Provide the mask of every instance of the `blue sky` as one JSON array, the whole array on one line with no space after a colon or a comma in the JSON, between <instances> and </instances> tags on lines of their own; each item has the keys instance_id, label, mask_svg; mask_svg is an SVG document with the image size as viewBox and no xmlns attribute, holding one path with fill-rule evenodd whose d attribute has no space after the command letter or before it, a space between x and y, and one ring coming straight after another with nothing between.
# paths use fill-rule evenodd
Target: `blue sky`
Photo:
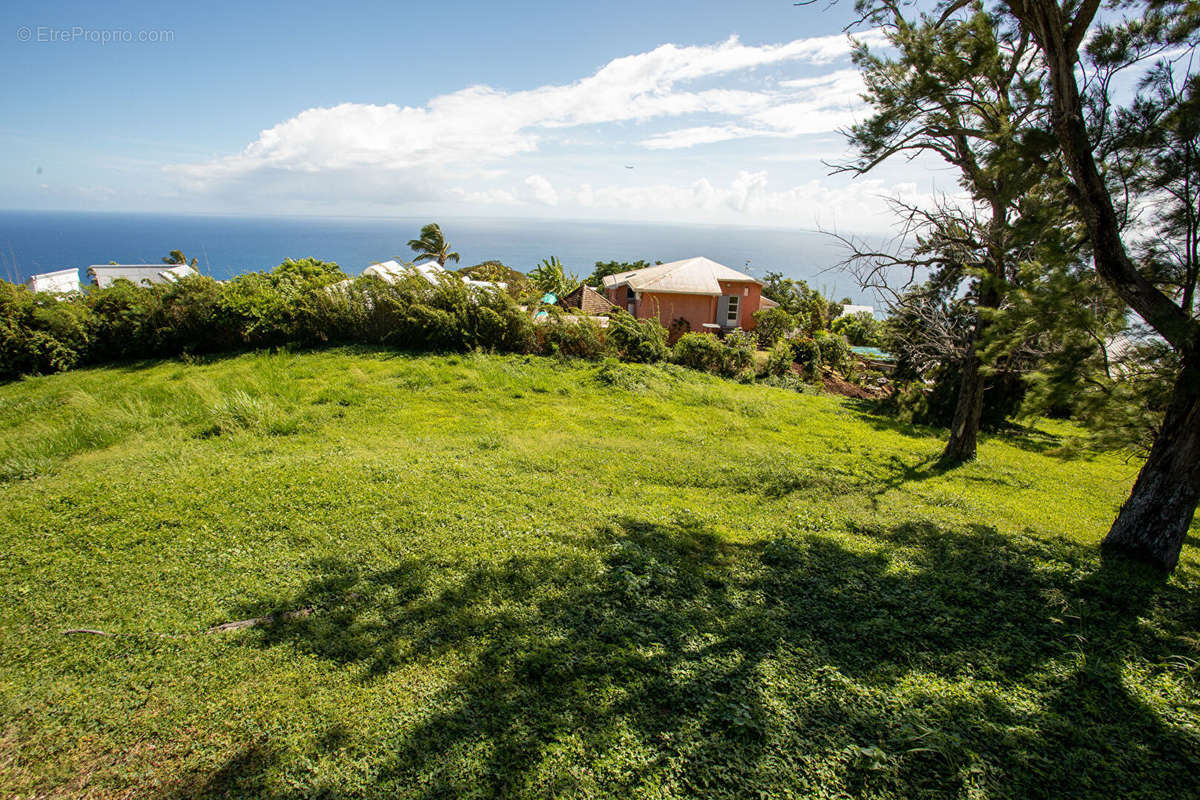
<instances>
[{"instance_id":1,"label":"blue sky","mask_svg":"<svg viewBox=\"0 0 1200 800\"><path fill-rule=\"evenodd\" d=\"M821 159L838 158L846 148L837 130L863 114L843 34L851 5L794 7L791 2L473 2L446 0L434 3L336 3L306 9L290 3L123 4L44 3L26 10L4 6L0 28L5 118L0 124L0 205L11 208L290 214L399 215L428 214L620 219L877 230L887 225L882 195L922 196L947 178L920 165L893 165L868 179L829 178Z\"/></svg>"}]
</instances>

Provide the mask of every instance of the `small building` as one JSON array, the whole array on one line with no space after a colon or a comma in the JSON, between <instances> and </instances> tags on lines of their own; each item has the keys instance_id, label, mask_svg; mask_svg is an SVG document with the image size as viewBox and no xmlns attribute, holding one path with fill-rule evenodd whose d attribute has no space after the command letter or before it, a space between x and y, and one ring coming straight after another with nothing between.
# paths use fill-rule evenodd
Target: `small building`
<instances>
[{"instance_id":1,"label":"small building","mask_svg":"<svg viewBox=\"0 0 1200 800\"><path fill-rule=\"evenodd\" d=\"M860 313L867 313L874 316L874 310L873 306L848 304L842 306L842 310L839 316L851 316Z\"/></svg>"},{"instance_id":2,"label":"small building","mask_svg":"<svg viewBox=\"0 0 1200 800\"><path fill-rule=\"evenodd\" d=\"M703 257L697 257L607 276L602 280L610 303L641 319L657 318L664 327L677 330L681 327L676 321L685 322L688 329L694 332L739 329L752 330L755 326L753 314L761 308L761 280Z\"/></svg>"},{"instance_id":3,"label":"small building","mask_svg":"<svg viewBox=\"0 0 1200 800\"><path fill-rule=\"evenodd\" d=\"M45 292L61 294L76 293L80 291L78 268L69 268L46 273L31 275L25 285L33 292Z\"/></svg>"},{"instance_id":4,"label":"small building","mask_svg":"<svg viewBox=\"0 0 1200 800\"><path fill-rule=\"evenodd\" d=\"M609 312L613 306L612 302L607 297L585 284L581 284L578 288L557 300L558 304L565 309L577 309L588 315L600 315Z\"/></svg>"},{"instance_id":5,"label":"small building","mask_svg":"<svg viewBox=\"0 0 1200 800\"><path fill-rule=\"evenodd\" d=\"M471 287L504 291L507 287L506 283L473 280L448 271L435 262L431 261L413 265L403 264L395 260L375 263L363 270L363 275L376 277L388 283L396 283L406 276L417 275L423 278L433 286L444 276L452 275Z\"/></svg>"},{"instance_id":6,"label":"small building","mask_svg":"<svg viewBox=\"0 0 1200 800\"><path fill-rule=\"evenodd\" d=\"M164 264L152 265L143 264L135 265L93 265L87 268L87 272L96 286L101 289L109 287L117 280L127 280L138 286L156 284L173 283L183 278L199 274L193 267L186 265L168 265Z\"/></svg>"}]
</instances>

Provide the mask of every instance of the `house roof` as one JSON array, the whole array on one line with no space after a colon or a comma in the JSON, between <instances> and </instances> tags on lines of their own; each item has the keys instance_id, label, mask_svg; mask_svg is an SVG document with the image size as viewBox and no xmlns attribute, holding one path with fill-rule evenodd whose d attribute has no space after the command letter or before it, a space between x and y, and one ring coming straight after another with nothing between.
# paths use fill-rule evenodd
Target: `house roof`
<instances>
[{"instance_id":1,"label":"house roof","mask_svg":"<svg viewBox=\"0 0 1200 800\"><path fill-rule=\"evenodd\" d=\"M762 283L749 275L737 271L704 257L695 257L638 270L629 271L604 277L603 282L605 288L610 289L626 283L634 292L656 292L718 296L723 294L719 281Z\"/></svg>"},{"instance_id":2,"label":"house roof","mask_svg":"<svg viewBox=\"0 0 1200 800\"><path fill-rule=\"evenodd\" d=\"M558 303L565 308L575 308L590 313L602 313L612 309L612 302L606 297L585 284L581 284L577 289L558 299Z\"/></svg>"},{"instance_id":3,"label":"house roof","mask_svg":"<svg viewBox=\"0 0 1200 800\"><path fill-rule=\"evenodd\" d=\"M769 308L778 307L779 303L764 295L760 299L760 309L765 309Z\"/></svg>"},{"instance_id":4,"label":"house roof","mask_svg":"<svg viewBox=\"0 0 1200 800\"><path fill-rule=\"evenodd\" d=\"M163 264L155 265L143 264L137 265L91 265L87 270L99 288L106 288L119 279L128 280L136 285L166 283L173 282L187 276L199 274L195 269L187 265L178 265L170 266Z\"/></svg>"},{"instance_id":5,"label":"house roof","mask_svg":"<svg viewBox=\"0 0 1200 800\"><path fill-rule=\"evenodd\" d=\"M499 282L478 281L449 272L434 261L430 261L414 265L401 264L395 260L387 261L373 264L363 270L363 275L375 276L389 283L395 283L406 275L419 275L432 285L436 285L441 276L453 274L462 280L466 285L479 288L505 290L507 284Z\"/></svg>"},{"instance_id":6,"label":"house roof","mask_svg":"<svg viewBox=\"0 0 1200 800\"><path fill-rule=\"evenodd\" d=\"M35 274L29 277L26 284L31 291L38 292L71 293L80 291L78 268L69 268L46 273Z\"/></svg>"}]
</instances>

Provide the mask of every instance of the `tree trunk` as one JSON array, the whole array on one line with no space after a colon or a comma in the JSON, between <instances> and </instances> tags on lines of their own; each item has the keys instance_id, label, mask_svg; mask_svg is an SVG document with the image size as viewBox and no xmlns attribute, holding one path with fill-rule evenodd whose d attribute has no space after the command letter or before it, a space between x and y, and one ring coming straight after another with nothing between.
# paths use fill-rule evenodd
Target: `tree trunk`
<instances>
[{"instance_id":1,"label":"tree trunk","mask_svg":"<svg viewBox=\"0 0 1200 800\"><path fill-rule=\"evenodd\" d=\"M1104 541L1105 548L1117 550L1170 571L1176 566L1184 540L1191 525L1200 494L1200 358L1194 357L1186 363L1175 385L1173 398L1148 459L1141 471L1131 493Z\"/></svg>"},{"instance_id":2,"label":"tree trunk","mask_svg":"<svg viewBox=\"0 0 1200 800\"><path fill-rule=\"evenodd\" d=\"M981 318L976 326L963 366L954 416L951 425L950 438L939 460L940 466L955 466L975 459L977 452L977 439L982 414L983 396L983 377L981 371L981 361L978 350L982 336L984 322Z\"/></svg>"}]
</instances>

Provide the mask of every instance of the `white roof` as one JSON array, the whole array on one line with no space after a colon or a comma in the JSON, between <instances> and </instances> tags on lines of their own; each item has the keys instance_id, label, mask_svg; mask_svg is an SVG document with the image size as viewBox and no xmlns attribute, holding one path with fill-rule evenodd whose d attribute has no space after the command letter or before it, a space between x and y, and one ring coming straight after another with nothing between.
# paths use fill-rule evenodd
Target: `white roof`
<instances>
[{"instance_id":1,"label":"white roof","mask_svg":"<svg viewBox=\"0 0 1200 800\"><path fill-rule=\"evenodd\" d=\"M390 260L374 264L363 270L363 275L378 277L388 283L395 283L404 276L415 274L420 276L431 284L436 284L441 276L452 274L433 261L412 265L401 264L395 260ZM496 289L506 289L506 284L502 283L473 280L456 275L462 279L466 285L477 288Z\"/></svg>"},{"instance_id":2,"label":"white roof","mask_svg":"<svg viewBox=\"0 0 1200 800\"><path fill-rule=\"evenodd\" d=\"M842 311L840 316L849 316L860 313L868 313L874 316L874 310L873 306L847 304L842 306Z\"/></svg>"},{"instance_id":3,"label":"white roof","mask_svg":"<svg viewBox=\"0 0 1200 800\"><path fill-rule=\"evenodd\" d=\"M186 265L169 266L164 264L154 265L91 265L87 270L99 288L106 288L118 279L125 279L137 285L150 284L169 283L188 276L198 274L194 268Z\"/></svg>"},{"instance_id":4,"label":"white roof","mask_svg":"<svg viewBox=\"0 0 1200 800\"><path fill-rule=\"evenodd\" d=\"M80 291L78 268L69 268L46 273L32 275L26 282L27 287L34 292L70 293Z\"/></svg>"},{"instance_id":5,"label":"white roof","mask_svg":"<svg viewBox=\"0 0 1200 800\"><path fill-rule=\"evenodd\" d=\"M704 257L696 257L603 277L604 288L610 289L626 283L635 292L657 292L719 296L723 294L718 281L762 283L750 275L737 271Z\"/></svg>"}]
</instances>

